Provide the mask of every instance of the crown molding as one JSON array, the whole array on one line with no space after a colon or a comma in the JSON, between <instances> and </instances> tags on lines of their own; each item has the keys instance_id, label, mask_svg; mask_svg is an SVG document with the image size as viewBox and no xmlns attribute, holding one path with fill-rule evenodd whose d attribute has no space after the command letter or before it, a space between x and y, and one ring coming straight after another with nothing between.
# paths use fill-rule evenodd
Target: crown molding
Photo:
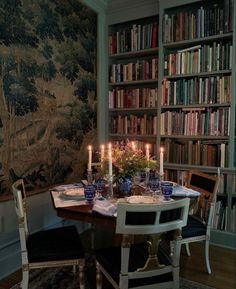
<instances>
[{"instance_id":1,"label":"crown molding","mask_svg":"<svg viewBox=\"0 0 236 289\"><path fill-rule=\"evenodd\" d=\"M158 7L158 2L160 1L154 0L128 0L130 1L124 0L107 0L107 12L108 14L112 14L118 12L124 11L128 9L135 8L142 6L157 5Z\"/></svg>"}]
</instances>

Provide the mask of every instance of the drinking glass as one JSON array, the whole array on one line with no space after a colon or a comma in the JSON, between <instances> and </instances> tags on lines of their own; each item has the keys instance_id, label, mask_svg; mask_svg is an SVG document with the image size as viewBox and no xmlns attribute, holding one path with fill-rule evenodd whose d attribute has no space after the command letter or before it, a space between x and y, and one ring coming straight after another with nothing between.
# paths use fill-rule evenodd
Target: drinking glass
<instances>
[{"instance_id":1,"label":"drinking glass","mask_svg":"<svg viewBox=\"0 0 236 289\"><path fill-rule=\"evenodd\" d=\"M92 204L93 202L94 196L95 198L96 189L94 185L87 185L84 190L84 192L85 198L88 204Z\"/></svg>"},{"instance_id":2,"label":"drinking glass","mask_svg":"<svg viewBox=\"0 0 236 289\"><path fill-rule=\"evenodd\" d=\"M168 182L166 181L162 181L161 184L161 190L164 200L165 201L169 201L173 191L173 183Z\"/></svg>"}]
</instances>

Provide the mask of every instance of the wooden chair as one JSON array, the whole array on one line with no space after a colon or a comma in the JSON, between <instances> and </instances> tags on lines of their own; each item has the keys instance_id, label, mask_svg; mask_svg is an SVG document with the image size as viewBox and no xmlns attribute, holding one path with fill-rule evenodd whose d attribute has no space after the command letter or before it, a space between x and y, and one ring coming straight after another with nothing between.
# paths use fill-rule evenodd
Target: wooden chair
<instances>
[{"instance_id":1,"label":"wooden chair","mask_svg":"<svg viewBox=\"0 0 236 289\"><path fill-rule=\"evenodd\" d=\"M29 272L31 269L44 268L68 266L73 266L74 273L76 266L79 266L80 288L84 288L84 252L83 247L75 226L68 226L41 231L31 234L29 233L27 221L26 198L24 183L22 179L20 179L13 184L12 188L15 204L15 209L18 217L19 225L19 229L22 263L22 274L23 276L21 284L21 289L27 289L29 281Z\"/></svg>"},{"instance_id":2,"label":"wooden chair","mask_svg":"<svg viewBox=\"0 0 236 289\"><path fill-rule=\"evenodd\" d=\"M140 204L118 203L116 230L116 234L123 234L123 239L121 247L102 248L96 251L96 259L97 273L96 280L98 289L102 288L102 272L115 289L140 288L150 289L179 288L179 256L181 247L180 243L181 235L177 234L170 254L165 251L160 244L162 234L171 231L176 230L180 233L181 228L186 225L189 206L189 199L185 199L166 203L156 204ZM147 237L149 241L138 243L132 242L132 236L139 235Z\"/></svg>"},{"instance_id":3,"label":"wooden chair","mask_svg":"<svg viewBox=\"0 0 236 289\"><path fill-rule=\"evenodd\" d=\"M209 259L209 251L210 233L214 216L214 212L217 190L218 192L220 177L211 175L205 173L194 171L190 171L187 184L187 187L200 192L201 194L199 198L196 211L193 215L189 215L187 225L182 228L182 239L181 243L186 245L187 254L190 256L189 243L203 241L205 242L205 260L207 268L208 273L211 274L211 271Z\"/></svg>"}]
</instances>

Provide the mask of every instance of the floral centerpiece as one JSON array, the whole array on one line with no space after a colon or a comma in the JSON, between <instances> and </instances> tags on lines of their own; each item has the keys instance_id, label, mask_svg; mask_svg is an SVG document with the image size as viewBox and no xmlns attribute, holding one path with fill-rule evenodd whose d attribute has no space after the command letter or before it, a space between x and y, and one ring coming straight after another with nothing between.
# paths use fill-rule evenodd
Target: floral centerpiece
<instances>
[{"instance_id":1,"label":"floral centerpiece","mask_svg":"<svg viewBox=\"0 0 236 289\"><path fill-rule=\"evenodd\" d=\"M152 159L147 160L146 155L140 150L135 148L133 142L127 140L125 143L120 143L113 145L112 150L112 158L113 174L116 180L123 178L130 178L134 177L137 173L144 172L147 167L151 170L156 170L156 161ZM105 173L107 173L108 164L108 160L109 159L105 158L102 165L103 171Z\"/></svg>"}]
</instances>

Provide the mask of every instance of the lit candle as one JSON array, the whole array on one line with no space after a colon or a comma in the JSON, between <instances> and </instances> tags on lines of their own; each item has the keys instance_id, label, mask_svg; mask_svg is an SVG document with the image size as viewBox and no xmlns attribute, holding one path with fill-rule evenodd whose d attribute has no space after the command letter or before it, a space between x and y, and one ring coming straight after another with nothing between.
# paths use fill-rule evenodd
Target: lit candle
<instances>
[{"instance_id":1,"label":"lit candle","mask_svg":"<svg viewBox=\"0 0 236 289\"><path fill-rule=\"evenodd\" d=\"M149 150L149 146L147 143L146 148L146 158L149 166L150 153Z\"/></svg>"},{"instance_id":2,"label":"lit candle","mask_svg":"<svg viewBox=\"0 0 236 289\"><path fill-rule=\"evenodd\" d=\"M101 145L101 161L100 159L101 163L102 163L104 159L104 145Z\"/></svg>"},{"instance_id":3,"label":"lit candle","mask_svg":"<svg viewBox=\"0 0 236 289\"><path fill-rule=\"evenodd\" d=\"M135 143L136 142L132 141L132 148L134 152L136 149Z\"/></svg>"},{"instance_id":4,"label":"lit candle","mask_svg":"<svg viewBox=\"0 0 236 289\"><path fill-rule=\"evenodd\" d=\"M92 169L92 147L90 144L88 147L88 171L91 171Z\"/></svg>"},{"instance_id":5,"label":"lit candle","mask_svg":"<svg viewBox=\"0 0 236 289\"><path fill-rule=\"evenodd\" d=\"M112 153L110 149L108 152L108 162L109 166L108 169L109 177L112 177Z\"/></svg>"},{"instance_id":6,"label":"lit candle","mask_svg":"<svg viewBox=\"0 0 236 289\"><path fill-rule=\"evenodd\" d=\"M160 176L163 176L164 172L163 165L163 160L164 150L161 146L160 151Z\"/></svg>"}]
</instances>

